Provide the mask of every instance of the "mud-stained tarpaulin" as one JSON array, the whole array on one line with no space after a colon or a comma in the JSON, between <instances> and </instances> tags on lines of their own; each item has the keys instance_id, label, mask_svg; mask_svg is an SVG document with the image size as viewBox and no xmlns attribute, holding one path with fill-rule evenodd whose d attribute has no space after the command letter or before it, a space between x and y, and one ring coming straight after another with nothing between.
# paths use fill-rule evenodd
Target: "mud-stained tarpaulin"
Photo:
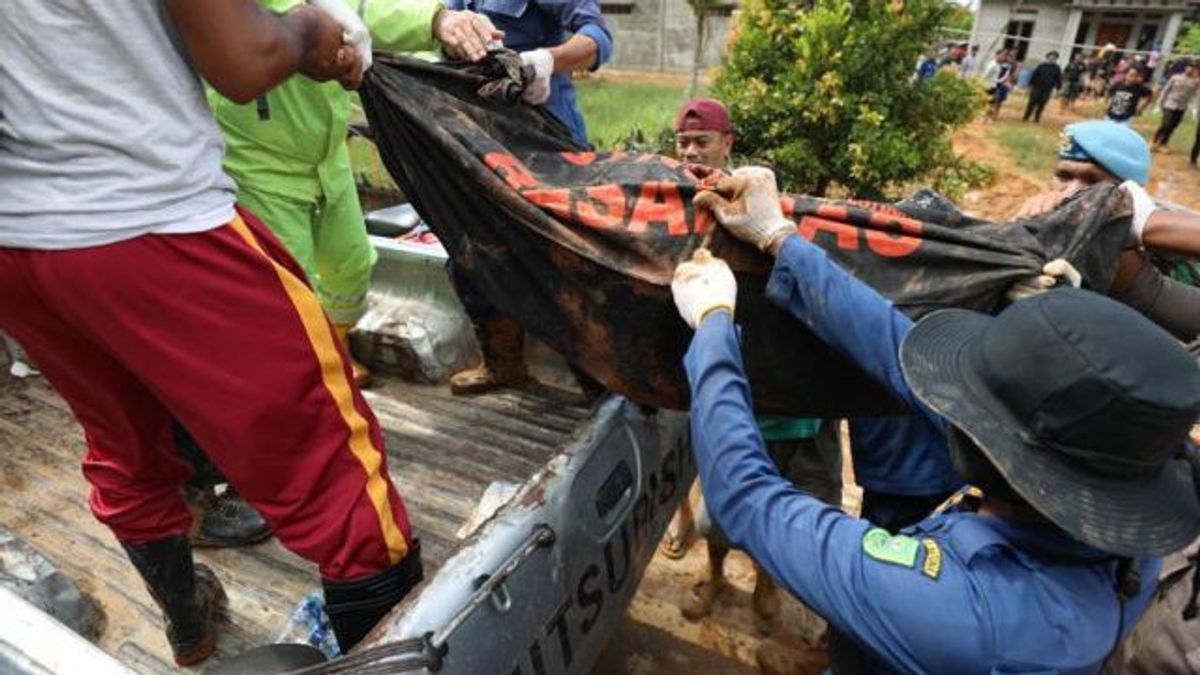
<instances>
[{"instance_id":1,"label":"mud-stained tarpaulin","mask_svg":"<svg viewBox=\"0 0 1200 675\"><path fill-rule=\"evenodd\" d=\"M760 413L831 416L875 414L899 409L872 380L762 296L772 261L718 229L708 213L691 207L698 183L678 162L658 155L590 152L573 144L564 128L543 110L518 103L520 70L511 60L491 59L481 66L434 65L403 57L379 56L360 93L385 164L453 258L491 302L609 388L642 404L686 408L688 393L681 361L691 334L676 313L668 286L675 266L705 241L734 268L739 280L738 319L742 327L743 353ZM954 214L861 202L784 197L785 211L796 221L798 231L914 317L940 307L955 306L994 311L1011 283L1037 273L1046 260L1065 256L1082 272L1087 286L1106 291L1130 220L1124 192L1099 187L1082 194L1049 216L1013 226L977 221Z\"/></svg>"}]
</instances>

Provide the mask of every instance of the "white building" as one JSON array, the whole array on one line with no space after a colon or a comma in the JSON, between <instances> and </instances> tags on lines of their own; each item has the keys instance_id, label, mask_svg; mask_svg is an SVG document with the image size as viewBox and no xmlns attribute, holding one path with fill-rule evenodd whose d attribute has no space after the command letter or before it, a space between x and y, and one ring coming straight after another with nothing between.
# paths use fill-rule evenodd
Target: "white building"
<instances>
[{"instance_id":1,"label":"white building","mask_svg":"<svg viewBox=\"0 0 1200 675\"><path fill-rule=\"evenodd\" d=\"M1197 0L981 0L971 35L971 44L979 45L982 53L989 57L1001 47L1015 48L1019 60L1040 61L1046 52L1058 51L1065 59L1077 49L1086 53L1110 43L1125 51L1157 51L1169 53L1174 45L1186 16L1196 11L1200 4Z\"/></svg>"}]
</instances>

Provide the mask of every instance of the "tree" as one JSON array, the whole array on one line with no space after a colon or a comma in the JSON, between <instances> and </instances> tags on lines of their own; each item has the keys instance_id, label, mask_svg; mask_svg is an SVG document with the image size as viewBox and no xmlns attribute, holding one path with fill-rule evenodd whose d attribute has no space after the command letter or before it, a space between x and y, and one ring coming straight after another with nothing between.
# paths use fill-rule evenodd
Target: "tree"
<instances>
[{"instance_id":1,"label":"tree","mask_svg":"<svg viewBox=\"0 0 1200 675\"><path fill-rule=\"evenodd\" d=\"M978 85L943 71L927 81L913 82L911 76L918 59L935 40L950 8L941 0L813 0L804 4L791 0L749 0L741 13L738 36L714 84L715 93L728 105L738 136L738 149L752 160L772 165L786 190L823 196L835 182L854 195L877 198L907 182L948 172L959 176L980 173L952 153L949 131L971 120L982 108L984 96Z\"/></svg>"},{"instance_id":2,"label":"tree","mask_svg":"<svg viewBox=\"0 0 1200 675\"><path fill-rule=\"evenodd\" d=\"M961 41L965 41L966 35L971 32L974 24L974 12L967 7L948 0L946 2L949 9L947 16L941 25L945 29L949 29L952 33L952 38Z\"/></svg>"},{"instance_id":3,"label":"tree","mask_svg":"<svg viewBox=\"0 0 1200 675\"><path fill-rule=\"evenodd\" d=\"M1172 50L1174 54L1196 55L1200 55L1200 23L1192 24L1180 37Z\"/></svg>"},{"instance_id":4,"label":"tree","mask_svg":"<svg viewBox=\"0 0 1200 675\"><path fill-rule=\"evenodd\" d=\"M708 17L713 8L720 4L720 0L686 0L694 13L696 37L693 43L693 58L690 84L687 95L689 99L695 97L699 86L699 76L701 71L704 52L708 36Z\"/></svg>"}]
</instances>

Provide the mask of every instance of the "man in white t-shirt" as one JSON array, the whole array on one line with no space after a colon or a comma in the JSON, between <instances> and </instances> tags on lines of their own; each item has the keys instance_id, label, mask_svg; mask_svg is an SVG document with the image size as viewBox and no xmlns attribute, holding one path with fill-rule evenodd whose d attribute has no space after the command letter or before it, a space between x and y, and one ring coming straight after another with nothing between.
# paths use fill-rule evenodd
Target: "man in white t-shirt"
<instances>
[{"instance_id":1,"label":"man in white t-shirt","mask_svg":"<svg viewBox=\"0 0 1200 675\"><path fill-rule=\"evenodd\" d=\"M85 430L84 473L91 485L91 508L121 542L165 615L167 635L179 666L198 663L211 654L217 639L212 619L225 598L219 582L204 566L194 565L186 534L191 518L180 491L191 469L175 452L172 416L188 428L239 492L262 513L285 546L319 565L334 630L347 651L422 577L420 557L401 499L387 475L380 428L351 379L346 354L295 262L262 224L234 208L234 185L221 170L223 142L207 105L200 76L231 100L251 101L294 73L355 87L361 79L362 56L343 41L344 27L323 11L307 5L281 15L267 13L251 0L43 0L6 4L0 24L0 328L20 342L66 401Z\"/></svg>"}]
</instances>

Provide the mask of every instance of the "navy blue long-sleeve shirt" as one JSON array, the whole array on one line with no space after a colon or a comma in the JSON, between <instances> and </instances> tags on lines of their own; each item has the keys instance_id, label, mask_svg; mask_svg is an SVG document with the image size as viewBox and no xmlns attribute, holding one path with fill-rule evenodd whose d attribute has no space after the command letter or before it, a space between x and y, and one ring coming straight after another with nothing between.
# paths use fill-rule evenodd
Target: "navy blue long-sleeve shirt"
<instances>
[{"instance_id":1,"label":"navy blue long-sleeve shirt","mask_svg":"<svg viewBox=\"0 0 1200 675\"><path fill-rule=\"evenodd\" d=\"M610 59L613 49L613 38L596 0L442 0L449 9L466 9L485 14L497 28L505 32L503 40L506 47L519 52L558 46L566 41L568 33L589 36L597 45L595 69ZM576 99L576 92L569 73L553 73L550 83L550 96L545 104L547 109L568 127L576 141L584 145L588 144L586 126Z\"/></svg>"},{"instance_id":2,"label":"navy blue long-sleeve shirt","mask_svg":"<svg viewBox=\"0 0 1200 675\"><path fill-rule=\"evenodd\" d=\"M733 317L716 311L700 324L684 361L692 391L692 439L709 511L736 546L746 549L778 582L866 650L874 673L1043 673L1088 674L1098 672L1111 648L1144 611L1152 595L1161 560L1142 560L1142 592L1122 605L1116 593L1117 561L1113 556L1080 543L1054 527L959 512L930 518L894 536L800 491L776 473L757 428ZM885 299L828 260L820 249L793 235L784 244L767 291L828 342L848 355L935 427L945 429L947 422L917 399L901 373L897 350L913 323Z\"/></svg>"}]
</instances>

